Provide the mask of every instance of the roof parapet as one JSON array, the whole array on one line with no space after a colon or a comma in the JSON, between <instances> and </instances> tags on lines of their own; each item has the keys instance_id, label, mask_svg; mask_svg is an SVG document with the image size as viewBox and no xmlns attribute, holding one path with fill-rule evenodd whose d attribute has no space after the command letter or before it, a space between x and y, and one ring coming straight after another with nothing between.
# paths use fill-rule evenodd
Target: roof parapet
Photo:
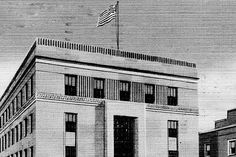
<instances>
[{"instance_id":1,"label":"roof parapet","mask_svg":"<svg viewBox=\"0 0 236 157\"><path fill-rule=\"evenodd\" d=\"M196 64L195 63L191 63L184 61L177 60L168 58L161 57L148 55L139 53L130 52L118 50L111 49L98 47L96 46L85 45L66 41L62 41L50 39L42 38L37 38L36 40L36 44L38 45L51 46L60 48L64 48L68 49L75 50L83 51L93 53L97 53L101 54L114 56L128 58L140 60L150 61L153 62L157 62L166 64L170 64L174 65L183 66L187 67L196 68Z\"/></svg>"}]
</instances>

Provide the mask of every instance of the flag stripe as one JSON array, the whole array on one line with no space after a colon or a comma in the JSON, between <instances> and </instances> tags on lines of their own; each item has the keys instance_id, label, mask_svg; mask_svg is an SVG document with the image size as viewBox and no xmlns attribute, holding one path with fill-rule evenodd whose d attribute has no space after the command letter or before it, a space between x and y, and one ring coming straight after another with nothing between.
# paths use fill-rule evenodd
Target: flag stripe
<instances>
[{"instance_id":1,"label":"flag stripe","mask_svg":"<svg viewBox=\"0 0 236 157\"><path fill-rule=\"evenodd\" d=\"M97 27L102 26L110 22L114 19L115 19L116 15L116 5L111 5L109 9L104 10L103 12L99 14L97 25Z\"/></svg>"}]
</instances>

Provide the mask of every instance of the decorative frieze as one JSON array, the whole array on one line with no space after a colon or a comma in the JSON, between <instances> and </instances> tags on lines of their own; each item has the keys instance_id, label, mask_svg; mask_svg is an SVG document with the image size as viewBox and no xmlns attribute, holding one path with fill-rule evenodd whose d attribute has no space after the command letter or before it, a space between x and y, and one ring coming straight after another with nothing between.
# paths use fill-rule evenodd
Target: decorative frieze
<instances>
[{"instance_id":1,"label":"decorative frieze","mask_svg":"<svg viewBox=\"0 0 236 157\"><path fill-rule=\"evenodd\" d=\"M50 100L61 101L74 102L79 103L83 102L90 103L94 103L99 104L103 102L104 100L93 98L86 97L70 96L60 94L52 93L38 92L36 95L36 99L41 99Z\"/></svg>"},{"instance_id":2,"label":"decorative frieze","mask_svg":"<svg viewBox=\"0 0 236 157\"><path fill-rule=\"evenodd\" d=\"M151 110L158 110L170 112L176 112L187 113L196 114L200 113L198 111L198 109L188 108L186 108L178 106L162 105L152 104L148 104L146 108L146 109Z\"/></svg>"}]
</instances>

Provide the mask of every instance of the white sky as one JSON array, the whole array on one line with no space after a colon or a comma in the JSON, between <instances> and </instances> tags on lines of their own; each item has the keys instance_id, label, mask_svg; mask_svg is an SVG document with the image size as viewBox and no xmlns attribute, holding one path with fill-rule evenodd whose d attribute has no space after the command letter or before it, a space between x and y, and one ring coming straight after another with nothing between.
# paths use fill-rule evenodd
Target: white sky
<instances>
[{"instance_id":1,"label":"white sky","mask_svg":"<svg viewBox=\"0 0 236 157\"><path fill-rule=\"evenodd\" d=\"M235 108L236 86L236 52L236 1L232 0L148 0L133 0L135 1L120 0L120 42L122 50L140 52L179 59L197 63L199 78L199 104L200 114L199 119L200 131L212 129L214 125L213 121L218 119L225 118L227 109ZM97 14L116 2L109 0L35 0L0 0L0 94L1 96L9 82L26 55L33 41L37 37L45 37L63 40L67 38L75 42L104 47L115 48L115 28L113 23L107 25L101 28L96 28Z\"/></svg>"}]
</instances>

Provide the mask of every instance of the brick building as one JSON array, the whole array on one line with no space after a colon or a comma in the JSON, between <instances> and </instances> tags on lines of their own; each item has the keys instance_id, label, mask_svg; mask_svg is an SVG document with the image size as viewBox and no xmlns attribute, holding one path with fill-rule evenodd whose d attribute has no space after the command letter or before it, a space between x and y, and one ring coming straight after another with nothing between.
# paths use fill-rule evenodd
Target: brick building
<instances>
[{"instance_id":1,"label":"brick building","mask_svg":"<svg viewBox=\"0 0 236 157\"><path fill-rule=\"evenodd\" d=\"M117 157L121 156L126 157L152 157L156 156L165 157L198 157L198 124L197 77L196 65L192 63L166 58L104 48L48 39L37 38L0 100L0 156L5 157L93 157L98 156Z\"/></svg>"},{"instance_id":2,"label":"brick building","mask_svg":"<svg viewBox=\"0 0 236 157\"><path fill-rule=\"evenodd\" d=\"M207 132L200 133L199 138L199 149L200 157L221 157L232 156L236 156L236 150L235 146L236 142L236 109L232 109L227 111L227 118L225 119L217 120L215 123L215 129Z\"/></svg>"}]
</instances>

